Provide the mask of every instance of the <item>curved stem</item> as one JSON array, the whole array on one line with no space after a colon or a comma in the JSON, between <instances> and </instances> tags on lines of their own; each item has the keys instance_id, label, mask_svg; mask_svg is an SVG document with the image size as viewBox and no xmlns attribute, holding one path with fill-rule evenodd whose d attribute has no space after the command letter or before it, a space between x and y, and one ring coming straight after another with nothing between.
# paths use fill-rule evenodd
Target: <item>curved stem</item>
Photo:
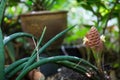
<instances>
[{"instance_id":1,"label":"curved stem","mask_svg":"<svg viewBox=\"0 0 120 80\"><path fill-rule=\"evenodd\" d=\"M18 38L19 37L30 37L30 38L34 37L35 39L37 38L32 35L28 33L20 32L17 33L13 33L15 34L10 35L3 40L4 44L4 46L9 42L13 40L14 39Z\"/></svg>"},{"instance_id":2,"label":"curved stem","mask_svg":"<svg viewBox=\"0 0 120 80\"><path fill-rule=\"evenodd\" d=\"M30 56L32 56L36 53L37 49L41 44L46 31L46 27L44 27L42 34L38 42L36 47L32 53L32 55Z\"/></svg>"},{"instance_id":3,"label":"curved stem","mask_svg":"<svg viewBox=\"0 0 120 80\"><path fill-rule=\"evenodd\" d=\"M73 26L71 27L66 29L55 36L51 39L43 46L39 49L38 54L40 54L48 47L56 40L62 36L66 33L73 28L75 27ZM28 67L29 65L33 63L36 58L36 54L32 56L28 61L24 69Z\"/></svg>"},{"instance_id":4,"label":"curved stem","mask_svg":"<svg viewBox=\"0 0 120 80\"><path fill-rule=\"evenodd\" d=\"M5 66L3 65L5 65L5 61L4 50L3 37L1 27L1 25L3 17L6 4L7 0L0 0L0 80L4 80L5 76L5 74L4 70Z\"/></svg>"},{"instance_id":5,"label":"curved stem","mask_svg":"<svg viewBox=\"0 0 120 80\"><path fill-rule=\"evenodd\" d=\"M97 76L92 76L90 73L88 69L81 65L78 65L74 63L67 61L59 61L55 63L59 63L64 66L73 70L82 74L87 77L88 77L87 74L91 75L91 77L88 78L91 80L99 80L100 79L98 74L98 76L96 75ZM76 65L77 65L77 66L76 67Z\"/></svg>"},{"instance_id":6,"label":"curved stem","mask_svg":"<svg viewBox=\"0 0 120 80\"><path fill-rule=\"evenodd\" d=\"M27 61L30 57L22 59L21 59L17 61L5 68L5 74L8 74L18 66L20 66L22 63L27 62ZM83 65L93 68L94 72L95 71L99 70L94 66L92 65L88 62L83 59L78 59L80 60L74 62L78 63L79 61L81 65ZM39 58L42 59L44 58ZM61 57L62 57L62 56L61 55Z\"/></svg>"},{"instance_id":7,"label":"curved stem","mask_svg":"<svg viewBox=\"0 0 120 80\"><path fill-rule=\"evenodd\" d=\"M10 78L14 75L21 70L22 70L26 63L25 61L24 63L23 63L15 68L15 69L5 76L8 78Z\"/></svg>"},{"instance_id":8,"label":"curved stem","mask_svg":"<svg viewBox=\"0 0 120 80\"><path fill-rule=\"evenodd\" d=\"M74 61L78 61L82 60L81 62L85 63L83 61L84 60L76 57L68 56L57 56L55 57L51 57L43 59L42 59L39 61L35 63L28 67L23 71L21 73L17 78L16 80L20 80L30 71L35 68L39 66L50 62L60 61L63 60L61 61L65 60Z\"/></svg>"},{"instance_id":9,"label":"curved stem","mask_svg":"<svg viewBox=\"0 0 120 80\"><path fill-rule=\"evenodd\" d=\"M29 59L27 58L23 58L25 59L21 59L13 63L6 68L5 69L5 75L9 74L9 73L19 65L27 61Z\"/></svg>"},{"instance_id":10,"label":"curved stem","mask_svg":"<svg viewBox=\"0 0 120 80\"><path fill-rule=\"evenodd\" d=\"M77 65L75 63L68 61L56 61L52 63L54 63L59 64L66 67L70 68L76 71L77 72L82 73L80 74L87 75L84 73L87 73L87 69L81 66L74 67ZM26 62L23 63L16 68L12 71L11 70L10 74L8 74L7 78L10 78L14 75L19 71L23 69L22 68L25 66Z\"/></svg>"}]
</instances>

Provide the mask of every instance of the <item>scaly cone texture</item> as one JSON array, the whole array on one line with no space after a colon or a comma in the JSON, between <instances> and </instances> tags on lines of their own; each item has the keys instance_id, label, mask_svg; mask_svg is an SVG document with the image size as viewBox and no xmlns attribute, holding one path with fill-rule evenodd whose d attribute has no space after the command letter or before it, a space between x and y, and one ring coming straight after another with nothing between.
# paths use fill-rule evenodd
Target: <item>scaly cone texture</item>
<instances>
[{"instance_id":1,"label":"scaly cone texture","mask_svg":"<svg viewBox=\"0 0 120 80\"><path fill-rule=\"evenodd\" d=\"M100 40L100 35L96 28L95 27L91 27L90 31L86 34L86 37L87 41L85 43L86 46L91 48L98 52L98 51L102 51L103 47L103 43L101 39Z\"/></svg>"}]
</instances>

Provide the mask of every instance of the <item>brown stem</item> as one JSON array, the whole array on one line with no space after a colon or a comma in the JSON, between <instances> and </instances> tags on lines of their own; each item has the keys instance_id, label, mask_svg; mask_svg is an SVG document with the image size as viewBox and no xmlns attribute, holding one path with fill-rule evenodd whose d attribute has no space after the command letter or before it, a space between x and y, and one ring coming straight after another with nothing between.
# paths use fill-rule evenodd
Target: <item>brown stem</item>
<instances>
[{"instance_id":1,"label":"brown stem","mask_svg":"<svg viewBox=\"0 0 120 80\"><path fill-rule=\"evenodd\" d=\"M103 34L105 34L105 33L109 19L110 19L115 8L117 3L118 3L118 0L116 0L116 3L115 1L114 5L109 13L109 14L104 27L103 30Z\"/></svg>"}]
</instances>

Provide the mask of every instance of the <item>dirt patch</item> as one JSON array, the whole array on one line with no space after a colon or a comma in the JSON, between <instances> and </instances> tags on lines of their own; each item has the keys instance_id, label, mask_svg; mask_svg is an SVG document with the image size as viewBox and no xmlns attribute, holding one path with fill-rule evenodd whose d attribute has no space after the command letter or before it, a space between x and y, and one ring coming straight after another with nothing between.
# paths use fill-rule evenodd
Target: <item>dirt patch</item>
<instances>
[{"instance_id":1,"label":"dirt patch","mask_svg":"<svg viewBox=\"0 0 120 80\"><path fill-rule=\"evenodd\" d=\"M88 78L83 75L80 74L70 69L63 67L59 69L58 68L58 73L47 78L46 80L90 80Z\"/></svg>"}]
</instances>

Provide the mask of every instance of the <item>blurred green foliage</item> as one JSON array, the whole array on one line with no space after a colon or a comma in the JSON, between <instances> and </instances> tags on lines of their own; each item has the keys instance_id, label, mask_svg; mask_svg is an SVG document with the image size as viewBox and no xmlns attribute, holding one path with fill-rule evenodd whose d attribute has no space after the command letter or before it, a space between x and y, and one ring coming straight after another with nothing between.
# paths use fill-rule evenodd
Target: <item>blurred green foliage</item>
<instances>
[{"instance_id":1,"label":"blurred green foliage","mask_svg":"<svg viewBox=\"0 0 120 80\"><path fill-rule=\"evenodd\" d=\"M108 59L109 63L111 61L113 62L111 62L115 68L120 66L119 61L120 63L120 11L120 1L118 0L54 0L54 3L53 0L39 0L43 2L43 4L35 1L39 1L37 0L18 0L16 1L12 0L8 0L6 7L6 8L2 25L2 28L1 26L4 36L5 36L9 35L13 33L22 31L20 23L21 23L19 18L21 14L29 12L33 10L49 10L53 11L58 10L67 10L68 12L68 27L70 26L77 25L77 27L76 27L67 34L65 39L64 42L64 43L70 45L72 42L72 45L76 45L82 44L82 40L85 35L90 28L91 26L95 26L99 31L102 36L103 33L106 37L105 47L105 51L109 51L104 55L108 56L105 58L109 57ZM13 49L15 48L10 46L14 44L13 43L9 43L11 44L8 44L8 52L10 56L12 61L15 61L14 55L15 51ZM14 41L15 43L19 42L21 43L25 43L25 45L21 47L25 48L26 46L29 47L27 43L24 39L25 38L19 38ZM42 6L42 8L38 6L34 6L36 5L38 5Z\"/></svg>"},{"instance_id":2,"label":"blurred green foliage","mask_svg":"<svg viewBox=\"0 0 120 80\"><path fill-rule=\"evenodd\" d=\"M89 29L92 25L93 26L97 27L100 33L105 35L106 37L106 42L105 44L108 50L112 49L118 52L119 52L120 38L119 33L120 35L120 25L119 21L120 17L119 18L120 12L119 14L120 6L119 8L120 4L120 1L116 0L65 0L67 1L62 3L62 1L61 0L62 6L61 4L57 5L56 4L52 10L56 10L56 9L60 10L65 9L63 10L68 10L68 25L73 25L77 24L78 26L69 33L65 40L65 42L72 43L70 42L75 41L79 40L79 39L84 37L86 33Z\"/></svg>"},{"instance_id":3,"label":"blurred green foliage","mask_svg":"<svg viewBox=\"0 0 120 80\"><path fill-rule=\"evenodd\" d=\"M118 0L55 0L54 4L52 1L54 1L52 0L43 0L44 3L45 2L52 3L52 4L49 8L45 8L45 9L53 11L58 10L67 10L68 12L68 26L77 25L77 27L75 28L67 34L65 39L64 42L66 44L71 44L71 43L75 45L76 44L82 44L82 39L90 28L92 26L96 26L102 36L103 33L106 37L106 43L105 41L106 50L112 50L116 52L117 54L115 55L119 55L120 58L119 50L120 51L120 14L120 1ZM12 0L8 0L7 6L6 8L4 22L4 26L3 30L5 35L13 33L19 31L21 31L21 27L20 24L19 15L24 13L29 12L32 10L34 10L33 7L33 2L36 0L18 0L16 1ZM42 6L45 7L45 6L46 5ZM41 5L40 3L39 5Z\"/></svg>"}]
</instances>

